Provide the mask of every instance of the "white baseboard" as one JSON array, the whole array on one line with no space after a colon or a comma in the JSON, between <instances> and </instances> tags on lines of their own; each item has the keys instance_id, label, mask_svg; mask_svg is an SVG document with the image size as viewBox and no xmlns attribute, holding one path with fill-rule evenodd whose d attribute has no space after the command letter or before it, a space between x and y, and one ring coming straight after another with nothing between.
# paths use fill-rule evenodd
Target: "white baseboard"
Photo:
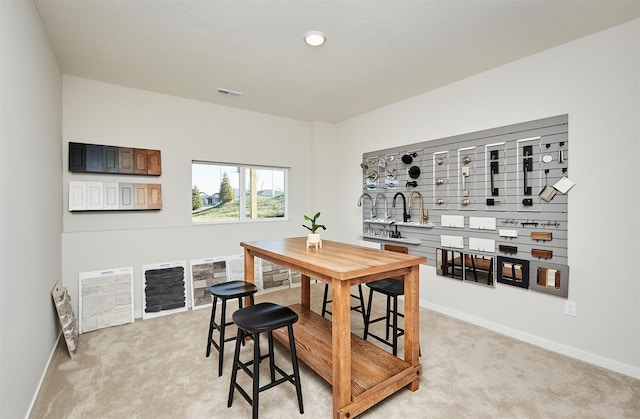
<instances>
[{"instance_id":1,"label":"white baseboard","mask_svg":"<svg viewBox=\"0 0 640 419\"><path fill-rule=\"evenodd\" d=\"M35 391L29 406L25 415L25 419L28 419L30 415L38 395L45 378L59 342L62 335L62 331L60 331L56 340L55 341L48 360L46 364Z\"/></svg>"},{"instance_id":2,"label":"white baseboard","mask_svg":"<svg viewBox=\"0 0 640 419\"><path fill-rule=\"evenodd\" d=\"M425 308L459 319L464 321L493 331L519 340L576 359L622 374L638 379L640 379L640 368L625 364L569 346L536 336L529 334L495 323L478 318L474 316L421 300L420 305Z\"/></svg>"}]
</instances>

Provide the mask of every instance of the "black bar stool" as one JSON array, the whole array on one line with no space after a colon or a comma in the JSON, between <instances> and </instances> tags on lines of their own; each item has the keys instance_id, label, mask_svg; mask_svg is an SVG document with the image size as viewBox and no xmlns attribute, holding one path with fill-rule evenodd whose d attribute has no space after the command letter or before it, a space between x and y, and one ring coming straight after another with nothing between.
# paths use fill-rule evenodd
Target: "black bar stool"
<instances>
[{"instance_id":1,"label":"black bar stool","mask_svg":"<svg viewBox=\"0 0 640 419\"><path fill-rule=\"evenodd\" d=\"M404 295L404 281L400 278L386 278L375 281L366 283L370 290L366 314L365 315L365 325L363 339L365 339L369 336L392 348L393 355L397 356L398 338L404 334L404 330L398 326L398 317L405 317L398 309L398 297ZM373 296L376 291L386 296L386 311L385 315L371 320L371 312ZM369 327L371 324L380 321L385 321L385 338L369 332ZM384 250L407 254L409 249L403 246L389 245L384 246Z\"/></svg>"},{"instance_id":2,"label":"black bar stool","mask_svg":"<svg viewBox=\"0 0 640 419\"><path fill-rule=\"evenodd\" d=\"M236 311L232 316L234 322L238 328L228 401L228 407L232 406L235 388L252 406L252 415L253 419L258 419L259 393L287 381L295 384L300 413L304 414L299 373L293 328L293 324L298 321L298 315L288 307L268 302L263 302ZM273 340L273 330L287 326L293 374L288 374L274 363ZM252 336L254 344L254 350L253 359L244 363L240 361L240 348L246 334ZM243 369L253 380L252 392L252 398L236 381L238 369ZM271 382L261 387L259 383L259 367L260 361L269 357L270 374ZM260 355L260 334L265 332L268 334L268 354ZM281 379L275 380L275 371L282 375ZM253 364L253 370L248 369Z\"/></svg>"},{"instance_id":3,"label":"black bar stool","mask_svg":"<svg viewBox=\"0 0 640 419\"><path fill-rule=\"evenodd\" d=\"M363 293L361 283L356 287L358 287L358 294L351 294L350 297L357 299L357 304L350 307L351 310L361 313L363 317L364 322L366 318L365 311L365 307ZM325 317L325 313L326 314L332 315L332 312L326 306L333 301L329 297L329 284L325 284L323 300L322 309L322 317Z\"/></svg>"},{"instance_id":4,"label":"black bar stool","mask_svg":"<svg viewBox=\"0 0 640 419\"><path fill-rule=\"evenodd\" d=\"M365 320L365 325L363 338L366 340L369 335L384 344L391 347L393 355L397 355L398 338L404 334L404 330L398 326L398 317L404 317L404 315L398 311L398 296L404 295L404 281L387 278L365 284L370 288L370 290ZM371 320L371 315L373 296L376 291L386 296L386 310L385 315ZM370 332L369 327L371 324L380 321L385 321L385 337L383 338Z\"/></svg>"},{"instance_id":5,"label":"black bar stool","mask_svg":"<svg viewBox=\"0 0 640 419\"><path fill-rule=\"evenodd\" d=\"M225 327L234 324L226 321L226 308L227 300L238 298L239 308L243 307L242 297L249 297L252 306L254 303L254 295L259 289L252 283L241 281L231 281L214 285L208 288L213 297L213 302L211 314L206 353L206 357L210 356L211 347L212 343L219 353L219 376L223 375L222 374L224 349L224 343L235 339L237 337L225 338ZM218 299L222 300L221 318L220 323L216 323L215 318ZM213 338L213 333L215 329L219 332L219 340L217 343Z\"/></svg>"}]
</instances>

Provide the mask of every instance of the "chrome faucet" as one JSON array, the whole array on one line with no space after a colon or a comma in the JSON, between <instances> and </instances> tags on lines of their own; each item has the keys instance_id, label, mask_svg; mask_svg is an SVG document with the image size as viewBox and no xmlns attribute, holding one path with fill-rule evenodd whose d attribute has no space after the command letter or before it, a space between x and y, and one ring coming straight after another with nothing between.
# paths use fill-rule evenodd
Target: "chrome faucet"
<instances>
[{"instance_id":1,"label":"chrome faucet","mask_svg":"<svg viewBox=\"0 0 640 419\"><path fill-rule=\"evenodd\" d=\"M407 211L406 206L406 200L404 194L400 192L399 192L394 195L392 203L392 207L395 208L396 203L396 199L399 195L402 199L403 203L403 222L407 222L410 217L410 215Z\"/></svg>"},{"instance_id":2,"label":"chrome faucet","mask_svg":"<svg viewBox=\"0 0 640 419\"><path fill-rule=\"evenodd\" d=\"M426 214L424 211L423 201L423 197L421 193L417 191L412 191L409 195L407 199L408 201L407 207L410 208L412 207L412 199L415 194L419 197L420 207L420 211L419 224L424 224L424 222L428 220L428 211Z\"/></svg>"},{"instance_id":3,"label":"chrome faucet","mask_svg":"<svg viewBox=\"0 0 640 419\"><path fill-rule=\"evenodd\" d=\"M362 202L364 197L368 197L372 203L371 207L370 218L372 221L376 216L375 208L375 204L373 198L367 193L363 193L359 198L357 206L360 207L362 206Z\"/></svg>"},{"instance_id":4,"label":"chrome faucet","mask_svg":"<svg viewBox=\"0 0 640 419\"><path fill-rule=\"evenodd\" d=\"M373 201L373 208L377 210L376 204L377 206L377 198L381 195L384 200L384 221L387 221L390 217L388 213L388 205L386 197L383 193L379 192L375 197Z\"/></svg>"}]
</instances>

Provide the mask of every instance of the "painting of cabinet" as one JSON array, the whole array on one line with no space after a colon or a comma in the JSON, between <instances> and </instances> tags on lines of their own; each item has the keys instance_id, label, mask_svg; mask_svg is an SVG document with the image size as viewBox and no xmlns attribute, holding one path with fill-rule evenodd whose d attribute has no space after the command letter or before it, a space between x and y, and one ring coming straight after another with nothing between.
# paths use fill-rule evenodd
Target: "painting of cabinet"
<instances>
[{"instance_id":1,"label":"painting of cabinet","mask_svg":"<svg viewBox=\"0 0 640 419\"><path fill-rule=\"evenodd\" d=\"M103 186L102 182L86 182L86 210L103 210Z\"/></svg>"},{"instance_id":2,"label":"painting of cabinet","mask_svg":"<svg viewBox=\"0 0 640 419\"><path fill-rule=\"evenodd\" d=\"M69 143L69 171L74 172L82 173L86 172L86 145L79 143Z\"/></svg>"},{"instance_id":3,"label":"painting of cabinet","mask_svg":"<svg viewBox=\"0 0 640 419\"><path fill-rule=\"evenodd\" d=\"M103 182L103 209L108 210L119 210L119 184L116 182Z\"/></svg>"},{"instance_id":4,"label":"painting of cabinet","mask_svg":"<svg viewBox=\"0 0 640 419\"><path fill-rule=\"evenodd\" d=\"M133 174L148 174L148 170L147 151L146 149L134 149L133 152L134 161Z\"/></svg>"},{"instance_id":5,"label":"painting of cabinet","mask_svg":"<svg viewBox=\"0 0 640 419\"><path fill-rule=\"evenodd\" d=\"M119 154L118 147L110 146L103 146L103 171L106 173L119 173L119 164L118 162L119 158Z\"/></svg>"},{"instance_id":6,"label":"painting of cabinet","mask_svg":"<svg viewBox=\"0 0 640 419\"><path fill-rule=\"evenodd\" d=\"M159 150L147 150L147 175L161 175L161 158Z\"/></svg>"},{"instance_id":7,"label":"painting of cabinet","mask_svg":"<svg viewBox=\"0 0 640 419\"><path fill-rule=\"evenodd\" d=\"M162 209L162 195L161 184L124 183L112 182L88 181L69 181L69 211L88 211L111 210L157 210Z\"/></svg>"},{"instance_id":8,"label":"painting of cabinet","mask_svg":"<svg viewBox=\"0 0 640 419\"><path fill-rule=\"evenodd\" d=\"M134 209L134 200L133 183L119 183L119 193L120 203L119 208L122 210L130 209Z\"/></svg>"},{"instance_id":9,"label":"painting of cabinet","mask_svg":"<svg viewBox=\"0 0 640 419\"><path fill-rule=\"evenodd\" d=\"M118 150L118 155L119 159L118 161L119 173L128 174L133 173L133 148L124 148L120 147Z\"/></svg>"},{"instance_id":10,"label":"painting of cabinet","mask_svg":"<svg viewBox=\"0 0 640 419\"><path fill-rule=\"evenodd\" d=\"M69 211L139 210L158 210L162 208L162 197L161 184L157 183L150 184L129 182L105 181L94 178L95 174L161 176L161 151L139 148L69 142L68 147L69 171L76 173L86 173L86 179L69 181L68 197Z\"/></svg>"},{"instance_id":11,"label":"painting of cabinet","mask_svg":"<svg viewBox=\"0 0 640 419\"><path fill-rule=\"evenodd\" d=\"M156 150L106 145L100 145L69 142L69 171L77 173L87 173L130 174L152 176L161 176L161 150Z\"/></svg>"},{"instance_id":12,"label":"painting of cabinet","mask_svg":"<svg viewBox=\"0 0 640 419\"><path fill-rule=\"evenodd\" d=\"M139 184L135 183L134 186L134 209L148 209L148 189L147 184Z\"/></svg>"},{"instance_id":13,"label":"painting of cabinet","mask_svg":"<svg viewBox=\"0 0 640 419\"><path fill-rule=\"evenodd\" d=\"M162 209L162 193L160 184L147 184L148 200L148 209Z\"/></svg>"},{"instance_id":14,"label":"painting of cabinet","mask_svg":"<svg viewBox=\"0 0 640 419\"><path fill-rule=\"evenodd\" d=\"M69 211L81 211L86 210L86 182L70 181L69 184Z\"/></svg>"},{"instance_id":15,"label":"painting of cabinet","mask_svg":"<svg viewBox=\"0 0 640 419\"><path fill-rule=\"evenodd\" d=\"M86 145L86 172L92 172L101 173L103 170L103 146L99 145Z\"/></svg>"}]
</instances>

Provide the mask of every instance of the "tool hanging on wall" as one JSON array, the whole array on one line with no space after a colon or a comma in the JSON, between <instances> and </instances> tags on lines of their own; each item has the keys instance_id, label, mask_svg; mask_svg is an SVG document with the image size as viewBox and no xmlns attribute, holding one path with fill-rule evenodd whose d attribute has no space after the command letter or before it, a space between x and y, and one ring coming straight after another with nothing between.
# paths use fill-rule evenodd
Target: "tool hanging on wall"
<instances>
[{"instance_id":1,"label":"tool hanging on wall","mask_svg":"<svg viewBox=\"0 0 640 419\"><path fill-rule=\"evenodd\" d=\"M462 194L465 198L469 196L469 192L467 186L467 180L466 180L470 175L470 171L469 167L463 167L461 171L461 184Z\"/></svg>"},{"instance_id":2,"label":"tool hanging on wall","mask_svg":"<svg viewBox=\"0 0 640 419\"><path fill-rule=\"evenodd\" d=\"M523 159L523 195L528 195L526 196L532 195L532 190L530 186L528 186L528 176L527 174L533 170L533 156L532 158L533 151L533 147L529 145L530 146L524 146L523 149L524 158ZM528 205L523 202L523 205Z\"/></svg>"},{"instance_id":3,"label":"tool hanging on wall","mask_svg":"<svg viewBox=\"0 0 640 419\"><path fill-rule=\"evenodd\" d=\"M545 259L551 259L553 255L553 251L549 250L541 249L531 249L531 252L532 256Z\"/></svg>"},{"instance_id":4,"label":"tool hanging on wall","mask_svg":"<svg viewBox=\"0 0 640 419\"><path fill-rule=\"evenodd\" d=\"M518 248L516 246L500 245L499 246L499 251L509 254L515 254L518 252Z\"/></svg>"},{"instance_id":5,"label":"tool hanging on wall","mask_svg":"<svg viewBox=\"0 0 640 419\"><path fill-rule=\"evenodd\" d=\"M396 146L363 154L361 160L367 165L363 175L365 184L373 184L365 177L372 169L378 176L372 189L360 192L389 194L419 192L424 195L424 207L429 209L436 225L436 240L423 239L426 230L418 229L418 223L400 223L397 229L405 240L423 241L410 249L426 253L432 252L434 248L465 249L469 252L488 253L493 259L493 280L502 275L505 267L498 263L497 257L521 257L546 268L567 263L567 197L562 194L573 185L565 179L569 175L567 134L568 130L567 116L559 116L544 122L532 121L514 127L503 127L482 133ZM446 245L449 240L437 240L441 228L463 237L460 247ZM368 239L372 241L388 241L398 239L394 226L387 223L388 236ZM451 227L444 224L443 215L464 217L461 226ZM526 268L521 262L511 262L523 275L526 270L530 277L535 277L535 270ZM544 240L537 233L553 232L553 241ZM493 229L484 229L485 221L492 218L497 226ZM395 160L387 158L385 168L380 167L380 158L395 155ZM403 220L402 213L396 209L394 214L397 220ZM523 280L522 275L510 273L517 280ZM429 264L438 266L437 257ZM373 164L367 164L369 158L373 158ZM392 181L399 182L397 189ZM400 186L404 180L405 190Z\"/></svg>"},{"instance_id":6,"label":"tool hanging on wall","mask_svg":"<svg viewBox=\"0 0 640 419\"><path fill-rule=\"evenodd\" d=\"M549 169L545 169L545 185L539 194L539 197L546 202L550 202L553 199L557 192L555 188L548 184L548 177Z\"/></svg>"},{"instance_id":7,"label":"tool hanging on wall","mask_svg":"<svg viewBox=\"0 0 640 419\"><path fill-rule=\"evenodd\" d=\"M494 196L498 196L499 194L499 188L495 187L494 179L495 178L493 177L499 173L499 162L497 161L492 161L490 164L490 181L491 195Z\"/></svg>"},{"instance_id":8,"label":"tool hanging on wall","mask_svg":"<svg viewBox=\"0 0 640 419\"><path fill-rule=\"evenodd\" d=\"M531 234L531 238L532 240L541 241L551 241L553 236L551 232L532 232Z\"/></svg>"},{"instance_id":9,"label":"tool hanging on wall","mask_svg":"<svg viewBox=\"0 0 640 419\"><path fill-rule=\"evenodd\" d=\"M397 161L396 162L396 167L392 169L390 165L389 164L386 171L386 175L387 179L396 179L399 169L399 165ZM394 157L391 155L392 156L388 156L390 162L394 161Z\"/></svg>"},{"instance_id":10,"label":"tool hanging on wall","mask_svg":"<svg viewBox=\"0 0 640 419\"><path fill-rule=\"evenodd\" d=\"M417 153L415 152L411 152L404 154L401 159L406 165L410 164L413 162L413 158L417 157Z\"/></svg>"}]
</instances>

